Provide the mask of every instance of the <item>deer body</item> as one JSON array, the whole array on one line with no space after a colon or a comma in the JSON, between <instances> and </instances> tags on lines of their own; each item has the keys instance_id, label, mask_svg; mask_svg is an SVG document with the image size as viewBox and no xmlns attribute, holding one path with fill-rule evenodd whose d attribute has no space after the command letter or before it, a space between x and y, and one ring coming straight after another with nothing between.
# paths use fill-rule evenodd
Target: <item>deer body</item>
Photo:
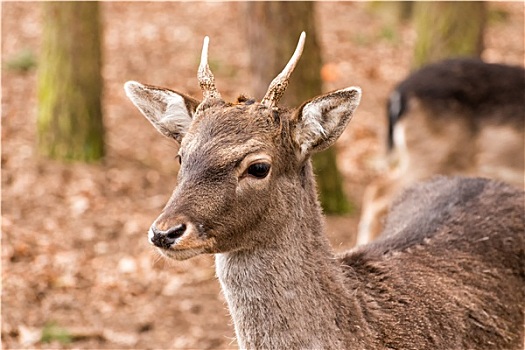
<instances>
[{"instance_id":1,"label":"deer body","mask_svg":"<svg viewBox=\"0 0 525 350\"><path fill-rule=\"evenodd\" d=\"M405 188L418 181L426 180L437 174L446 175L477 176L498 179L523 189L525 179L525 72L523 68L497 64L491 64L475 59L463 58L447 60L426 66L412 74L399 84L392 93L388 102L388 157L392 165L390 169L367 187L364 197L362 214L359 225L358 244L363 244L376 238L380 235L388 209L394 199Z\"/></svg>"},{"instance_id":2,"label":"deer body","mask_svg":"<svg viewBox=\"0 0 525 350\"><path fill-rule=\"evenodd\" d=\"M467 349L520 349L523 340L524 276L524 249L523 204L524 196L509 186L487 180L443 177L420 186L409 193L397 209L403 219L386 228L396 235L339 256L334 255L324 236L310 226L312 220L308 218L298 227L275 227L279 232L263 231L258 234L283 238L275 246L246 252L223 253L216 256L217 274L234 321L240 348L293 349L384 349ZM437 209L444 214L436 218ZM433 218L433 222L425 221L425 217ZM508 234L500 234L503 226ZM426 201L425 206L420 203L423 197Z\"/></svg>"},{"instance_id":3,"label":"deer body","mask_svg":"<svg viewBox=\"0 0 525 350\"><path fill-rule=\"evenodd\" d=\"M160 132L180 143L181 166L177 186L170 200L149 231L149 239L165 256L181 260L200 254L215 254L217 274L234 322L240 348L284 349L383 349L519 348L523 342L524 273L523 193L498 183L477 179L439 179L408 192L393 212L389 228L395 235L339 256L334 254L323 232L323 221L309 155L329 147L340 136L359 102L361 90L352 87L316 97L293 111L275 106L303 44L284 70L270 86L270 90L260 103L242 98L236 103L226 103L220 97L206 63L207 39L198 76L206 98L201 102L170 90L130 82L126 84L126 92L133 102Z\"/></svg>"}]
</instances>

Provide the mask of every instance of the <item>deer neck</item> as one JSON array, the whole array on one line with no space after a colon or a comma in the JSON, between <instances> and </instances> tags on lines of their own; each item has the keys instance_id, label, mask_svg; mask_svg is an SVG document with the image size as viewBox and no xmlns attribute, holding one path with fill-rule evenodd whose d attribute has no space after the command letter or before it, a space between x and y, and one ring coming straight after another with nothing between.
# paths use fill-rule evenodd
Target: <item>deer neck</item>
<instances>
[{"instance_id":1,"label":"deer neck","mask_svg":"<svg viewBox=\"0 0 525 350\"><path fill-rule=\"evenodd\" d=\"M221 254L216 254L216 270L235 325L237 339L241 348L344 348L341 327L347 326L352 307L350 293L344 288L344 277L328 241L322 233L322 219L314 190L304 186L294 201L304 205L289 207L281 212L281 225L263 225L266 229L256 233L270 237L279 237L277 242L252 249Z\"/></svg>"}]
</instances>

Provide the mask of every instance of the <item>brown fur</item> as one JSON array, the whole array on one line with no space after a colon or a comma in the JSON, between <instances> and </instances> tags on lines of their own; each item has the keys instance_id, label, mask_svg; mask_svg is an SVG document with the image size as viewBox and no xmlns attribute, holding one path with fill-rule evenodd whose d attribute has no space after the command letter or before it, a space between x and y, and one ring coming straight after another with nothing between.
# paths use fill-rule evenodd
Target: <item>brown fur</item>
<instances>
[{"instance_id":1,"label":"brown fur","mask_svg":"<svg viewBox=\"0 0 525 350\"><path fill-rule=\"evenodd\" d=\"M454 59L427 66L412 74L398 85L389 101L389 159L393 164L390 170L369 185L365 192L357 242L363 244L379 236L383 227L382 223L393 200L403 189L416 182L427 179L437 174L487 177L501 180L523 189L525 173L525 130L525 72L523 68L487 63L473 59ZM402 133L404 140L398 138Z\"/></svg>"},{"instance_id":2,"label":"brown fur","mask_svg":"<svg viewBox=\"0 0 525 350\"><path fill-rule=\"evenodd\" d=\"M169 202L150 230L149 237L163 255L181 260L200 254L216 254L216 271L233 319L240 348L275 349L454 349L462 348L521 349L523 338L524 276L523 266L524 252L523 193L498 183L474 179L441 179L411 190L393 211L389 229L396 235L336 257L323 232L323 219L318 201L310 156L334 143L348 123L360 99L360 89L344 89L315 98L293 111L270 108L259 103L230 104L218 99L207 99L194 110L171 93L132 82L126 84L127 95L164 135L182 136L179 153L182 160L177 186ZM271 164L269 174L260 178L250 175L251 164ZM165 134L169 125L178 127Z\"/></svg>"}]
</instances>

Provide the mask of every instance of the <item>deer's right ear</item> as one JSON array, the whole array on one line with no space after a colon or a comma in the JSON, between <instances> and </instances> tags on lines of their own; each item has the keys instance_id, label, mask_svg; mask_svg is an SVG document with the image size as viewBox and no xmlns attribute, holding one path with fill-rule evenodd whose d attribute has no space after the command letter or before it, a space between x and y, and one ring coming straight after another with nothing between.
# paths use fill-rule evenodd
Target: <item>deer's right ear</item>
<instances>
[{"instance_id":1,"label":"deer's right ear","mask_svg":"<svg viewBox=\"0 0 525 350\"><path fill-rule=\"evenodd\" d=\"M361 89L357 87L351 87L340 90L319 96L303 104L294 115L295 126L294 137L300 150L302 156L308 155L322 151L332 145L342 133L347 125L360 101L361 95Z\"/></svg>"},{"instance_id":2,"label":"deer's right ear","mask_svg":"<svg viewBox=\"0 0 525 350\"><path fill-rule=\"evenodd\" d=\"M125 83L124 88L128 97L133 103L161 134L167 137L175 139L179 144L189 128L196 109L200 102L190 97L180 94L168 89L141 84L133 81Z\"/></svg>"}]
</instances>

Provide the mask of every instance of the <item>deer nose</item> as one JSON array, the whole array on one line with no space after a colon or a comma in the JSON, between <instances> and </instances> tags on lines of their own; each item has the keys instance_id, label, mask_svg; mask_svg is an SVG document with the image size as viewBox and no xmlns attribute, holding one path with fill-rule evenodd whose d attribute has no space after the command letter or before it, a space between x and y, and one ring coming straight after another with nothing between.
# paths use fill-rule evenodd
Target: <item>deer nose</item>
<instances>
[{"instance_id":1,"label":"deer nose","mask_svg":"<svg viewBox=\"0 0 525 350\"><path fill-rule=\"evenodd\" d=\"M150 238L150 242L156 246L160 248L168 249L172 245L175 243L176 239L182 236L186 230L186 224L180 224L170 228L167 230L163 231L157 228L155 224L153 224L150 229L151 234Z\"/></svg>"}]
</instances>

